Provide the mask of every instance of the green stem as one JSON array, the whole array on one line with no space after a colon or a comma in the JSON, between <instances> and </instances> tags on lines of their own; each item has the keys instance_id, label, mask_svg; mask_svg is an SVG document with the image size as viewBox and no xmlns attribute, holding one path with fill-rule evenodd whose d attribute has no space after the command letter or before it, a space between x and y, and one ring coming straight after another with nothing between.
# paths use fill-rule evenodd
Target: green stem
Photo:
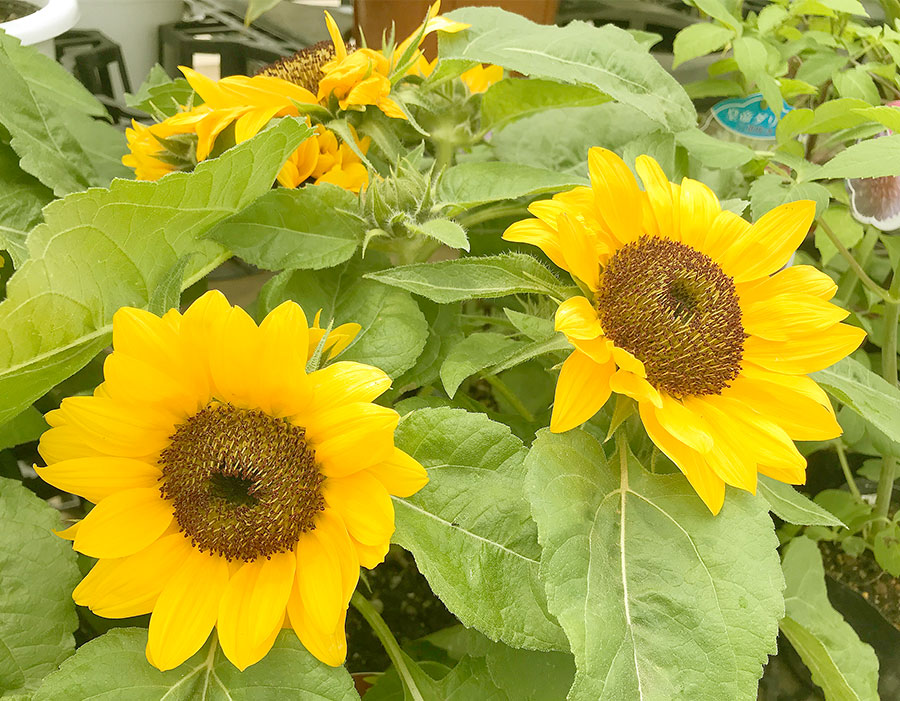
<instances>
[{"instance_id":1,"label":"green stem","mask_svg":"<svg viewBox=\"0 0 900 701\"><path fill-rule=\"evenodd\" d=\"M834 444L840 464L849 488L854 497L861 501L861 495L853 477L846 455L845 451L840 439L837 439Z\"/></svg>"},{"instance_id":2,"label":"green stem","mask_svg":"<svg viewBox=\"0 0 900 701\"><path fill-rule=\"evenodd\" d=\"M863 240L854 248L854 258L859 263L861 267L865 267L871 255L878 240L879 232L874 226L867 226ZM851 270L847 270L841 277L837 286L842 290L842 299L848 301L852 298L859 280L858 276Z\"/></svg>"},{"instance_id":3,"label":"green stem","mask_svg":"<svg viewBox=\"0 0 900 701\"><path fill-rule=\"evenodd\" d=\"M886 23L893 27L896 19L900 18L900 0L879 0L879 3L884 10Z\"/></svg>"},{"instance_id":4,"label":"green stem","mask_svg":"<svg viewBox=\"0 0 900 701\"><path fill-rule=\"evenodd\" d=\"M823 230L862 283L865 286L880 297L887 303L893 303L900 302L869 277L850 252L839 239L830 226L821 219L819 219L818 224Z\"/></svg>"},{"instance_id":5,"label":"green stem","mask_svg":"<svg viewBox=\"0 0 900 701\"><path fill-rule=\"evenodd\" d=\"M418 688L399 645L386 623L370 602L357 591L353 593L350 602L369 624L381 643L398 673L404 685L409 691L414 701L424 701L424 697Z\"/></svg>"},{"instance_id":6,"label":"green stem","mask_svg":"<svg viewBox=\"0 0 900 701\"><path fill-rule=\"evenodd\" d=\"M897 356L898 324L900 324L900 302L885 303L884 338L882 345L882 375L892 386L896 386L898 369ZM896 474L896 457L892 455L883 456L877 491L875 509L875 515L882 523L886 523L888 518ZM894 274L891 292L896 293L894 289L900 287L900 272Z\"/></svg>"},{"instance_id":7,"label":"green stem","mask_svg":"<svg viewBox=\"0 0 900 701\"><path fill-rule=\"evenodd\" d=\"M524 419L531 423L537 421L534 416L521 401L508 387L504 382L494 375L487 375L483 377L497 392L503 396Z\"/></svg>"},{"instance_id":8,"label":"green stem","mask_svg":"<svg viewBox=\"0 0 900 701\"><path fill-rule=\"evenodd\" d=\"M473 212L463 215L457 218L458 223L462 226L467 229L484 222L512 215L521 215L523 216L527 214L527 208L521 204L503 204L501 205L495 205Z\"/></svg>"}]
</instances>

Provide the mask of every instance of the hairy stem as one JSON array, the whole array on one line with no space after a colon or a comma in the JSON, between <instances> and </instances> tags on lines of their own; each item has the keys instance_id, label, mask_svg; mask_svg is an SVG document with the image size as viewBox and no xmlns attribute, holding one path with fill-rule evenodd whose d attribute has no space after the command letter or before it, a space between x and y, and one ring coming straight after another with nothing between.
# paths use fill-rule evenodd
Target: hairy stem
<instances>
[{"instance_id":1,"label":"hairy stem","mask_svg":"<svg viewBox=\"0 0 900 701\"><path fill-rule=\"evenodd\" d=\"M897 356L898 323L900 323L900 303L895 302L891 303L885 303L884 338L882 345L882 376L893 386L897 386L897 373L898 369ZM888 519L896 470L896 457L892 455L883 456L876 497L875 515L881 523L885 523ZM900 271L896 274L890 291L896 294L894 288L900 287Z\"/></svg>"},{"instance_id":2,"label":"hairy stem","mask_svg":"<svg viewBox=\"0 0 900 701\"><path fill-rule=\"evenodd\" d=\"M840 464L849 488L854 497L861 501L861 495L851 471L849 465L843 445L839 439L837 439L834 444Z\"/></svg>"}]
</instances>

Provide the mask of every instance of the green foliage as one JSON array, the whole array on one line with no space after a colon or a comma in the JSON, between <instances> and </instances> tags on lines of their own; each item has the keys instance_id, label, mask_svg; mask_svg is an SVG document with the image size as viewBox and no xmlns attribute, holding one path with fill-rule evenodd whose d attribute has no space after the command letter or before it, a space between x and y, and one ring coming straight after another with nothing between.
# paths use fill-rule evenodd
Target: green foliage
<instances>
[{"instance_id":1,"label":"green foliage","mask_svg":"<svg viewBox=\"0 0 900 701\"><path fill-rule=\"evenodd\" d=\"M51 529L61 528L59 514L16 481L0 478L0 557L0 697L29 698L45 676L74 651L75 642L72 634L78 625L71 593L79 577L74 553L68 543L54 535Z\"/></svg>"},{"instance_id":2,"label":"green foliage","mask_svg":"<svg viewBox=\"0 0 900 701\"><path fill-rule=\"evenodd\" d=\"M760 474L758 490L761 496L766 499L772 512L786 522L797 525L830 526L844 526L841 520L834 515L800 493L792 486Z\"/></svg>"},{"instance_id":3,"label":"green foliage","mask_svg":"<svg viewBox=\"0 0 900 701\"><path fill-rule=\"evenodd\" d=\"M536 533L523 492L525 448L506 426L491 421L483 415L453 409L422 409L402 418L395 442L427 468L431 481L422 491L406 499L395 498L397 525L395 540L414 554L418 566L435 592L460 621L510 645L539 650L566 649L565 637L549 612L538 572L540 556ZM474 480L479 488L470 489Z\"/></svg>"},{"instance_id":4,"label":"green foliage","mask_svg":"<svg viewBox=\"0 0 900 701\"><path fill-rule=\"evenodd\" d=\"M584 177L571 177L549 170L536 168L526 165L502 162L484 162L480 163L463 163L447 170L441 179L439 194L442 200L463 210L492 202L561 191L577 185L585 185L586 181Z\"/></svg>"},{"instance_id":5,"label":"green foliage","mask_svg":"<svg viewBox=\"0 0 900 701\"><path fill-rule=\"evenodd\" d=\"M872 649L861 641L853 630L832 607L827 597L821 557L814 542L801 536L786 546L782 563L786 582L785 597L785 616L780 625L782 631L797 651L812 673L813 681L823 689L827 701L856 701L877 700L878 661Z\"/></svg>"},{"instance_id":6,"label":"green foliage","mask_svg":"<svg viewBox=\"0 0 900 701\"><path fill-rule=\"evenodd\" d=\"M575 21L564 27L536 25L523 17L491 8L463 8L450 13L447 17L473 25L469 30L441 36L440 53L442 58L473 60L497 65L532 77L591 87L623 104L633 107L665 127L676 130L694 126L696 115L693 105L681 86L626 32L612 25L598 27Z\"/></svg>"},{"instance_id":7,"label":"green foliage","mask_svg":"<svg viewBox=\"0 0 900 701\"><path fill-rule=\"evenodd\" d=\"M202 236L216 223L237 212L268 191L285 159L311 131L294 120L287 120L188 174L175 173L158 182L115 181L109 190L95 189L53 202L44 212L45 221L28 238L30 257L8 282L7 297L0 305L0 424L11 418L52 387L82 367L108 343L113 313L122 306L146 306L158 283L182 256L193 253L183 287L189 286L230 255L225 249Z\"/></svg>"},{"instance_id":8,"label":"green foliage","mask_svg":"<svg viewBox=\"0 0 900 701\"><path fill-rule=\"evenodd\" d=\"M300 701L358 701L351 677L343 667L329 667L314 659L301 645L292 631L283 631L276 640L272 651L261 661L241 673L225 658L213 637L193 656L176 669L161 673L148 663L145 656L147 630L124 628L113 630L85 645L55 673L49 676L34 696L34 701L67 701L92 698L126 698L132 701L226 701L238 699Z\"/></svg>"},{"instance_id":9,"label":"green foliage","mask_svg":"<svg viewBox=\"0 0 900 701\"><path fill-rule=\"evenodd\" d=\"M541 575L546 587L550 611L556 615L569 639L578 670L569 700L592 699L753 698L766 656L774 652L777 622L783 614L782 582L771 523L760 499L730 491L721 514L713 518L681 475L650 475L630 456L616 455L610 467L599 443L582 431L556 435L541 431L528 456L526 488L542 546Z\"/></svg>"},{"instance_id":10,"label":"green foliage","mask_svg":"<svg viewBox=\"0 0 900 701\"><path fill-rule=\"evenodd\" d=\"M481 124L484 129L497 129L513 121L547 110L568 107L593 106L609 102L610 98L592 88L558 83L550 80L510 78L500 81L489 88L484 94L481 110Z\"/></svg>"},{"instance_id":11,"label":"green foliage","mask_svg":"<svg viewBox=\"0 0 900 701\"><path fill-rule=\"evenodd\" d=\"M35 178L19 168L18 157L10 147L0 144L0 250L6 249L11 255L14 265L19 266L27 256L26 239L27 233L40 219L40 211L52 198L52 192Z\"/></svg>"}]
</instances>

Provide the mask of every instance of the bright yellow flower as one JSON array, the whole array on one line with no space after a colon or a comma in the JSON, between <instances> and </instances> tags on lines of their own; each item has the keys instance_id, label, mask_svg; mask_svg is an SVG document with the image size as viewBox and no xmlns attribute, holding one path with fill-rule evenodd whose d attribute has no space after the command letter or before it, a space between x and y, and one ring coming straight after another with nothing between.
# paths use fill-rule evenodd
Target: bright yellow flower
<instances>
[{"instance_id":1,"label":"bright yellow flower","mask_svg":"<svg viewBox=\"0 0 900 701\"><path fill-rule=\"evenodd\" d=\"M483 93L492 85L499 81L503 78L503 67L495 65L484 65L480 64L461 74L461 78L468 88L471 93Z\"/></svg>"},{"instance_id":2,"label":"bright yellow flower","mask_svg":"<svg viewBox=\"0 0 900 701\"><path fill-rule=\"evenodd\" d=\"M163 671L180 665L203 645L215 626L226 657L242 671L266 655L279 631L289 624L312 655L332 666L341 665L346 655L344 624L348 602L357 584L360 566L372 568L384 559L395 526L391 495L412 495L428 482L424 468L393 445L398 413L372 403L392 382L380 369L353 362L335 362L307 375L308 354L321 337L321 330L309 329L302 308L289 301L272 311L258 327L240 307L232 308L220 293L210 291L182 314L173 309L161 318L140 309L123 308L113 317L114 352L104 361L105 382L90 396L71 397L46 417L52 428L43 435L39 449L48 466L37 470L45 481L97 504L84 519L60 534L73 540L74 550L100 560L72 593L76 602L107 618L120 618L150 613L147 660ZM354 336L356 328L338 327L333 350Z\"/></svg>"},{"instance_id":3,"label":"bright yellow flower","mask_svg":"<svg viewBox=\"0 0 900 701\"><path fill-rule=\"evenodd\" d=\"M130 153L121 158L123 164L135 170L136 178L140 180L156 180L177 169L175 165L158 158L167 151L158 139L165 139L175 136L195 133L197 124L207 117L210 108L202 105L191 110L179 113L159 123L147 126L132 120L132 128L126 129L126 138Z\"/></svg>"},{"instance_id":4,"label":"bright yellow flower","mask_svg":"<svg viewBox=\"0 0 900 701\"><path fill-rule=\"evenodd\" d=\"M430 8L423 24L395 48L390 57L367 47L348 52L339 29L330 14L326 11L326 23L334 48L334 58L322 67L322 75L318 84L318 99L326 101L332 96L336 98L341 109L374 105L389 117L405 119L405 115L396 101L391 98L391 77L404 53L416 41L420 43L424 37L436 31L452 33L467 29L469 25L439 17L440 4L438 0ZM414 71L422 55L417 48L411 56L413 63L409 70Z\"/></svg>"},{"instance_id":5,"label":"bright yellow flower","mask_svg":"<svg viewBox=\"0 0 900 701\"><path fill-rule=\"evenodd\" d=\"M555 433L570 430L592 417L614 392L636 399L648 436L681 470L713 513L721 510L726 483L753 492L759 472L786 483L804 483L806 462L792 441L832 439L841 433L828 397L807 374L829 366L857 348L866 334L861 329L838 323L849 314L828 302L837 290L831 278L810 266L783 267L807 234L816 210L813 201L792 202L774 209L753 225L721 207L714 193L702 183L685 178L680 186L669 182L656 161L644 155L637 159L636 169L645 187L641 191L625 161L606 149L593 148L589 156L591 187L578 187L528 208L538 218L515 223L504 233L506 240L536 244L558 265L571 273L589 294L562 302L556 314L556 326L576 348L561 367L550 426Z\"/></svg>"}]
</instances>

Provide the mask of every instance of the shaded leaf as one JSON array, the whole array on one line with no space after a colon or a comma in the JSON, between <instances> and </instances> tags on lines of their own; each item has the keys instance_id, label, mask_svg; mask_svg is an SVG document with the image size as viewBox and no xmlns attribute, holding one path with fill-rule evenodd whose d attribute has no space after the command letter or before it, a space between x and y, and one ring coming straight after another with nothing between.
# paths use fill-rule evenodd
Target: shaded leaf
<instances>
[{"instance_id":1,"label":"shaded leaf","mask_svg":"<svg viewBox=\"0 0 900 701\"><path fill-rule=\"evenodd\" d=\"M522 343L502 334L494 333L474 333L455 345L450 351L440 370L441 380L448 395L452 398L460 385L465 379L479 371L503 361L512 353L521 347Z\"/></svg>"},{"instance_id":2,"label":"shaded leaf","mask_svg":"<svg viewBox=\"0 0 900 701\"><path fill-rule=\"evenodd\" d=\"M758 488L759 493L768 503L772 512L784 521L797 525L812 525L840 527L844 526L843 522L833 514L823 508L800 493L792 486L770 478L764 475L759 475Z\"/></svg>"}]
</instances>

